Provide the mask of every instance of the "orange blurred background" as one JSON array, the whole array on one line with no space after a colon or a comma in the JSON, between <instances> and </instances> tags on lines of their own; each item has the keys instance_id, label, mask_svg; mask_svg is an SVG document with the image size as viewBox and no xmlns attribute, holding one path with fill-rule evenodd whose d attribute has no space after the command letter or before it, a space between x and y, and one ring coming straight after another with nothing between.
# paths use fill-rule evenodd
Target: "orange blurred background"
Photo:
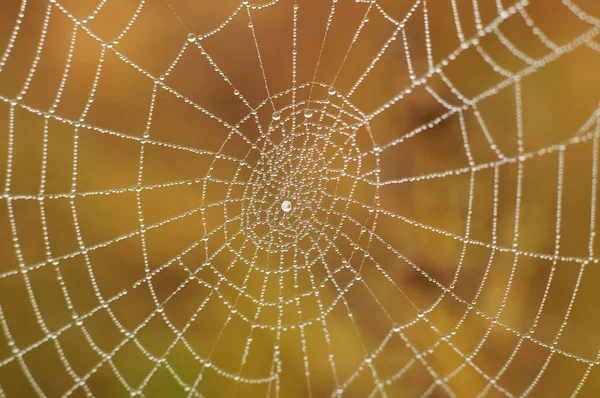
<instances>
[{"instance_id":1,"label":"orange blurred background","mask_svg":"<svg viewBox=\"0 0 600 398\"><path fill-rule=\"evenodd\" d=\"M404 0L338 1L324 41L333 2L320 0L249 1L133 0L30 0L0 76L0 172L4 182L0 205L0 397L59 396L245 396L320 397L341 393L345 396L568 396L574 392L589 398L600 395L599 237L595 233L597 155L600 132L600 2L579 0L570 8L560 0L430 0L426 3ZM0 6L0 49L7 49L21 10L19 0L3 0ZM410 86L412 77L429 77L385 109L386 103ZM278 210L284 191L296 208L286 217ZM478 24L497 27L459 51L462 43L478 36ZM47 34L37 63L36 53L47 14ZM294 69L294 3L297 8L296 73ZM366 75L362 75L392 36L387 49ZM306 119L301 110L312 105L316 114ZM281 123L271 120L274 110L281 111ZM401 30L392 22L409 16ZM542 34L557 47L553 51L540 38ZM429 75L430 61L441 69ZM188 42L190 31L202 39Z\"/></svg>"}]
</instances>

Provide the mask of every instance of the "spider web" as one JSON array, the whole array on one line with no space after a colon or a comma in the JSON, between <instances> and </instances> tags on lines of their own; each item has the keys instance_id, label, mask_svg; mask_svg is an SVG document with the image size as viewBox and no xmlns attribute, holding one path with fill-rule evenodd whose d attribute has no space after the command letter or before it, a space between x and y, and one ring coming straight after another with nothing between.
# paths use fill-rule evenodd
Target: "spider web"
<instances>
[{"instance_id":1,"label":"spider web","mask_svg":"<svg viewBox=\"0 0 600 398\"><path fill-rule=\"evenodd\" d=\"M598 82L600 11L593 1L356 1L188 2L180 0L23 1L5 5L0 62L0 110L3 120L2 262L0 273L0 396L461 396L594 395L600 388L595 376L600 359L597 311L598 243L595 233L600 116Z\"/></svg>"}]
</instances>

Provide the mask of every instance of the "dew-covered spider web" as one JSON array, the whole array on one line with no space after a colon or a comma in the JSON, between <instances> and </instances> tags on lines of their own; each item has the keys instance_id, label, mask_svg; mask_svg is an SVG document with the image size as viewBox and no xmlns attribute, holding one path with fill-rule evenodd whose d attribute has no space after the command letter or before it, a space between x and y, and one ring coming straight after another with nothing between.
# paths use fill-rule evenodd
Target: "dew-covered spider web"
<instances>
[{"instance_id":1,"label":"dew-covered spider web","mask_svg":"<svg viewBox=\"0 0 600 398\"><path fill-rule=\"evenodd\" d=\"M2 0L0 7L0 274L0 397L134 396L155 397L365 397L598 396L600 392L600 237L595 235L600 127L600 3L593 0L222 0Z\"/></svg>"}]
</instances>

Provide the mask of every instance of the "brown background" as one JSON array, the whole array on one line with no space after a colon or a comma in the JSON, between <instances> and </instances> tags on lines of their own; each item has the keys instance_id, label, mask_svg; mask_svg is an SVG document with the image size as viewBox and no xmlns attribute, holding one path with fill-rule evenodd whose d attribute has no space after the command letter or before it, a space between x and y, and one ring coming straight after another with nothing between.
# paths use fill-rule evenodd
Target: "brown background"
<instances>
[{"instance_id":1,"label":"brown background","mask_svg":"<svg viewBox=\"0 0 600 398\"><path fill-rule=\"evenodd\" d=\"M51 332L69 326L54 342L46 341L21 356L34 379L48 396L60 396L75 384L64 365L67 360L76 374L85 375L102 359L88 341L110 352L125 336L100 305L92 283L106 300L124 290L129 293L109 305L112 315L130 331L157 308L151 292L162 302L226 240L220 232L155 275L151 284L132 285L146 275L136 200L139 157L154 82L107 49L96 95L84 123L106 130L78 129L75 224L69 196L73 176L74 126L53 117L48 120L47 169L42 172L44 117L30 110L48 111L54 101L65 67L74 22L54 6L42 56L27 93L16 105L10 197L0 201L0 303L4 320L0 346L0 385L7 397L35 395L21 364L12 357L5 327L18 347L25 348L46 337L40 318ZM513 251L518 163L500 166L496 249L468 243L454 293L462 302L445 293L379 241L368 242L354 224L340 226L373 260L353 263L365 282L353 283L344 294L355 320L351 322L339 301L327 318L331 347L317 321L305 329L313 396L330 396L335 386L328 358L330 347L335 354L339 382L343 383L379 345L394 324L417 320L417 309L427 309L443 294L441 301L419 321L402 332L418 352L436 348L424 358L437 375L447 375L466 361L430 327L450 336L451 345L468 356L489 331L489 336L472 360L479 371L492 376L510 361L497 384L516 396L523 393L540 372L568 309L569 318L532 396L566 396L573 391L589 367L580 358L596 362L600 345L598 237L591 239L593 139L565 147L559 258L554 262L557 216L558 151L524 161L518 243L519 252L549 254L548 258L519 254L509 292L495 326L481 314L494 318L502 304L515 258ZM597 110L600 96L600 53L584 45L522 79L523 147L529 154L594 130L578 131ZM163 0L147 0L136 22L114 48L156 78L164 73L191 32L204 34L218 27L240 4L236 1L168 0L176 15ZM204 185L194 180L205 176L213 157L152 144L145 146L143 186L190 180L195 182L142 191L140 195L146 226L200 207ZM349 53L350 42L369 4L339 0L315 81L330 84L348 54L334 87L346 94L395 29L376 9ZM380 208L464 238L468 211L470 172L443 178L382 186ZM381 153L380 176L385 181L468 167L459 118L455 116ZM184 336L200 357L209 355L215 367L236 374L250 327L235 314L216 343L232 302L238 311L251 318L257 308L250 300L236 302L237 291L225 286L210 298ZM241 158L251 149L241 140L227 139L229 129L159 88L149 134L150 140L217 152ZM267 96L246 11L244 7L227 27L200 43L250 105L256 108ZM463 250L462 241L380 214L374 232L446 287L452 282ZM199 51L189 47L164 83L233 126L249 111ZM292 87L292 1L250 12L271 95ZM10 101L22 88L35 54L47 2L30 0L16 45L0 78L0 175L7 176ZM223 224L225 207L229 216L243 214L241 207L216 205L146 232L148 267L155 271L209 231ZM447 110L421 86L371 122L372 139L363 127L360 151L370 152L374 141L383 145L442 115ZM350 100L364 114L371 113L411 83L401 38L395 41ZM80 29L64 91L54 115L78 120L90 92L102 44ZM299 0L297 82L312 81L330 7L330 1ZM492 138L507 158L517 156L517 117L514 88L512 84L478 104ZM576 17L559 0L532 0L526 9L539 29L561 46L594 27ZM455 88L471 99L502 81L471 47L442 70ZM469 240L492 243L494 169L486 168L475 173ZM280 396L308 396L298 328L284 332L280 345L282 365ZM449 0L429 0L428 5L434 63L439 62L460 46ZM87 27L106 43L118 36L138 6L134 0L110 0ZM275 384L248 385L220 376L213 368L205 370L197 391L206 396L274 396ZM193 279L165 305L164 314L180 329L211 291ZM242 377L266 377L271 373L275 332L256 330ZM115 369L134 389L155 365L130 341L112 359ZM499 25L503 34L526 55L539 60L550 53L517 14ZM397 372L416 355L396 333L372 362L382 381ZM384 388L389 396L421 396L435 380L418 360L404 375ZM416 76L427 73L423 11L419 6L405 27ZM146 352L160 357L176 336L157 315L135 335ZM475 164L497 162L471 108L463 113ZM127 394L112 368L105 363L86 381L90 392L101 397ZM457 396L477 396L488 382L469 364L446 383ZM488 55L514 73L528 66L491 34L480 40ZM185 383L192 384L201 366L180 343L166 359ZM142 392L147 396L180 396L185 391L162 365ZM16 0L3 0L0 6L0 48L5 49L20 6ZM346 390L347 396L368 396L375 386L370 370L366 367ZM471 1L456 0L465 38L477 35ZM211 264L239 285L248 266L226 271L235 256L220 253ZM265 301L293 298L298 292L287 279L282 293L274 276L269 278ZM65 0L60 2L75 18L82 19L97 7L97 1ZM289 266L290 252L280 260L260 250L254 266L265 270ZM378 3L392 17L401 19L412 6L410 1L383 0ZM597 365L592 367L580 395L593 398L600 390ZM461 103L438 75L428 83L446 102ZM498 16L495 1L477 1L484 26ZM320 314L314 295L300 301L304 319L314 319ZM247 285L249 294L259 298L264 273L253 271ZM222 160L213 175L230 181L238 165ZM360 182L355 198L371 205L375 194L370 185ZM553 276L539 321L529 339L520 340L532 327L552 270ZM331 282L318 290L324 303L331 303L339 293ZM224 199L222 186L208 186L205 204ZM600 18L598 1L578 0L579 8ZM283 323L299 322L296 304L284 307ZM467 307L481 284L492 251L494 256L483 288L472 310ZM238 127L251 140L260 136L251 120ZM257 112L262 126L268 126L272 110L267 104ZM264 311L260 322L275 326L278 312ZM329 251L324 257L331 269L340 269L339 257ZM196 278L215 284L219 277L206 268ZM61 294L60 273L74 306L71 312ZM72 324L72 312L82 315L100 307L80 325ZM373 222L364 209L346 209L359 220ZM335 275L339 285L348 286L353 275L345 271ZM76 226L85 247L112 242L82 255ZM326 277L321 258L313 268L318 281ZM349 257L352 247L338 237L339 250ZM47 198L36 201L43 174ZM274 100L276 108L291 104L289 95ZM566 261L589 258L590 238L593 256L580 275L582 261ZM124 192L86 196L82 193L117 189ZM298 290L312 291L306 272ZM377 261L394 282L390 284L374 266ZM316 87L314 98L327 98L326 88ZM19 264L32 267L26 277L19 273ZM241 223L231 223L229 233L239 232ZM448 395L437 385L432 396ZM45 252L44 224L51 252ZM307 90L298 91L299 101L308 98ZM239 181L251 181L250 173L240 174ZM132 236L114 243L115 238L138 231ZM242 257L251 260L253 250L246 249ZM304 191L317 187L300 181ZM503 395L492 387L489 396ZM81 387L73 395L86 396Z\"/></svg>"}]
</instances>

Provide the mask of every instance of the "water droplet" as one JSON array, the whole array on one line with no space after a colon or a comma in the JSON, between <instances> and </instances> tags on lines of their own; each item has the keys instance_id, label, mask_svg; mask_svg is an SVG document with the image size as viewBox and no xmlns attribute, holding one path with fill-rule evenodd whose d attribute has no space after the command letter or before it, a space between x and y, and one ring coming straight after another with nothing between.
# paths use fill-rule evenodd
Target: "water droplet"
<instances>
[{"instance_id":1,"label":"water droplet","mask_svg":"<svg viewBox=\"0 0 600 398\"><path fill-rule=\"evenodd\" d=\"M313 115L313 110L309 108L308 108L304 110L304 116L307 118L311 118Z\"/></svg>"},{"instance_id":2,"label":"water droplet","mask_svg":"<svg viewBox=\"0 0 600 398\"><path fill-rule=\"evenodd\" d=\"M272 118L275 122L276 121L280 120L281 116L281 114L277 111L275 111L274 113L273 111Z\"/></svg>"},{"instance_id":3,"label":"water droplet","mask_svg":"<svg viewBox=\"0 0 600 398\"><path fill-rule=\"evenodd\" d=\"M281 204L281 208L284 212L288 212L291 211L292 207L292 206L291 202L286 200Z\"/></svg>"},{"instance_id":4,"label":"water droplet","mask_svg":"<svg viewBox=\"0 0 600 398\"><path fill-rule=\"evenodd\" d=\"M189 42L193 42L197 39L196 38L195 34L191 33L189 33L187 37L187 39Z\"/></svg>"},{"instance_id":5,"label":"water droplet","mask_svg":"<svg viewBox=\"0 0 600 398\"><path fill-rule=\"evenodd\" d=\"M332 96L336 94L336 89L332 86L330 86L328 90L328 94Z\"/></svg>"}]
</instances>

